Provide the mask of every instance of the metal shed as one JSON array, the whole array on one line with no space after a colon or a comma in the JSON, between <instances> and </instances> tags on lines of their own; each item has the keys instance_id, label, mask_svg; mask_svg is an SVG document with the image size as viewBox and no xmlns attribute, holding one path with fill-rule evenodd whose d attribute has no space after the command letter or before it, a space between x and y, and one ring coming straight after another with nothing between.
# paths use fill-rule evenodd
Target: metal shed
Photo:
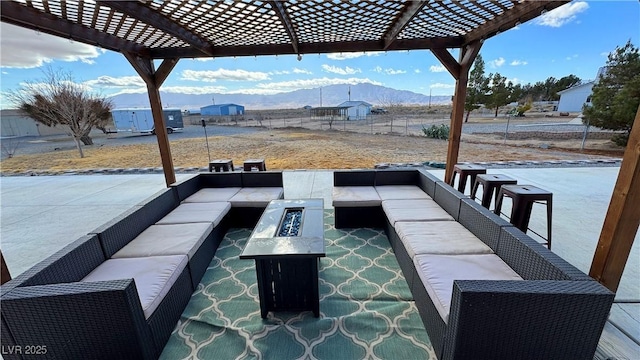
<instances>
[{"instance_id":1,"label":"metal shed","mask_svg":"<svg viewBox=\"0 0 640 360\"><path fill-rule=\"evenodd\" d=\"M210 105L200 108L200 114L204 116L210 116L233 115L243 115L245 110L244 106L236 104L229 103L227 104Z\"/></svg>"}]
</instances>

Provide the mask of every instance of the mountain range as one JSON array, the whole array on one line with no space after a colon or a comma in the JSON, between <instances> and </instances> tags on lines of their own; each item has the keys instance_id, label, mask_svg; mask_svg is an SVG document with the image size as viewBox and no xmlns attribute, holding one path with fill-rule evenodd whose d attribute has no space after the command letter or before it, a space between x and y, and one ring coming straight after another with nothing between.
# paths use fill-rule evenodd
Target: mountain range
<instances>
[{"instance_id":1,"label":"mountain range","mask_svg":"<svg viewBox=\"0 0 640 360\"><path fill-rule=\"evenodd\" d=\"M379 107L387 107L395 105L434 105L451 103L451 96L429 96L405 90L399 90L372 84L365 83L354 85L333 85L320 88L298 90L270 95L238 94L190 94L174 93L161 91L162 105L166 108L179 108L185 110L195 110L207 105L231 103L242 105L248 110L301 108L305 106L336 106L350 99L354 101L364 101ZM130 108L150 108L148 96L145 92L141 94L122 94L111 97L115 109Z\"/></svg>"}]
</instances>

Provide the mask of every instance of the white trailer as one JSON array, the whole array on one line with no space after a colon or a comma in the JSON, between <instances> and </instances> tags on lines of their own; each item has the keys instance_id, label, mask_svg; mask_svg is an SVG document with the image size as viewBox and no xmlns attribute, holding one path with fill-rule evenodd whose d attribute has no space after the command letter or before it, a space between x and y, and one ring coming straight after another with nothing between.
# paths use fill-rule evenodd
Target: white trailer
<instances>
[{"instance_id":1,"label":"white trailer","mask_svg":"<svg viewBox=\"0 0 640 360\"><path fill-rule=\"evenodd\" d=\"M151 109L113 109L111 113L115 130L111 131L112 132L150 133L154 134L155 130L152 112ZM183 121L181 109L163 109L164 118L167 131L170 134L184 129Z\"/></svg>"}]
</instances>

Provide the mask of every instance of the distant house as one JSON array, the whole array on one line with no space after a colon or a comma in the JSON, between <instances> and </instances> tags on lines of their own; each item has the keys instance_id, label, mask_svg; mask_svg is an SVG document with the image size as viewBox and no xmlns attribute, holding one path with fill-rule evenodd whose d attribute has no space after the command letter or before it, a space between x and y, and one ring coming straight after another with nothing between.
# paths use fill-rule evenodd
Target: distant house
<instances>
[{"instance_id":1,"label":"distant house","mask_svg":"<svg viewBox=\"0 0 640 360\"><path fill-rule=\"evenodd\" d=\"M600 78L606 75L607 71L607 67L599 67L595 80L580 84L558 92L560 98L557 110L560 112L581 112L584 105L591 105L591 99L593 86L598 82Z\"/></svg>"},{"instance_id":2,"label":"distant house","mask_svg":"<svg viewBox=\"0 0 640 360\"><path fill-rule=\"evenodd\" d=\"M372 105L366 102L362 101L348 101L341 103L338 107L347 107L347 120L359 120L366 119L367 115L369 115L371 111Z\"/></svg>"},{"instance_id":3,"label":"distant house","mask_svg":"<svg viewBox=\"0 0 640 360\"><path fill-rule=\"evenodd\" d=\"M581 112L584 105L590 105L591 99L592 89L596 81L592 81L569 88L558 92L560 96L557 111L562 112Z\"/></svg>"},{"instance_id":4,"label":"distant house","mask_svg":"<svg viewBox=\"0 0 640 360\"><path fill-rule=\"evenodd\" d=\"M244 106L235 104L219 104L217 105L210 105L200 108L200 114L203 116L214 116L235 115L243 115L245 111Z\"/></svg>"}]
</instances>

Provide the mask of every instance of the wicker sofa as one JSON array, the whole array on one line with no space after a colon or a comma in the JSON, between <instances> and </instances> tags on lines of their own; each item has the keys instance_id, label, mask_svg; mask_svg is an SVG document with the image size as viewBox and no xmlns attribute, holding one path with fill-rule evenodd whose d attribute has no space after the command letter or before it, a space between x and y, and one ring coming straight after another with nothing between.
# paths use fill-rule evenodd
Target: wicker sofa
<instances>
[{"instance_id":1,"label":"wicker sofa","mask_svg":"<svg viewBox=\"0 0 640 360\"><path fill-rule=\"evenodd\" d=\"M510 224L424 170L386 170L344 171L334 173L334 206L337 227L384 227L401 268L409 286L438 359L592 359L614 298L614 294Z\"/></svg>"},{"instance_id":2,"label":"wicker sofa","mask_svg":"<svg viewBox=\"0 0 640 360\"><path fill-rule=\"evenodd\" d=\"M199 174L163 190L44 260L0 288L2 339L4 359L31 358L25 354L26 346L40 346L40 357L65 359L80 358L103 359L154 359L158 357L204 273L230 224L251 224L255 214L261 213L273 196L281 198L283 193L281 172L263 173ZM232 203L228 198L213 197L192 203L187 200L200 190L214 188L222 191L232 187L234 196L246 188Z\"/></svg>"}]
</instances>

